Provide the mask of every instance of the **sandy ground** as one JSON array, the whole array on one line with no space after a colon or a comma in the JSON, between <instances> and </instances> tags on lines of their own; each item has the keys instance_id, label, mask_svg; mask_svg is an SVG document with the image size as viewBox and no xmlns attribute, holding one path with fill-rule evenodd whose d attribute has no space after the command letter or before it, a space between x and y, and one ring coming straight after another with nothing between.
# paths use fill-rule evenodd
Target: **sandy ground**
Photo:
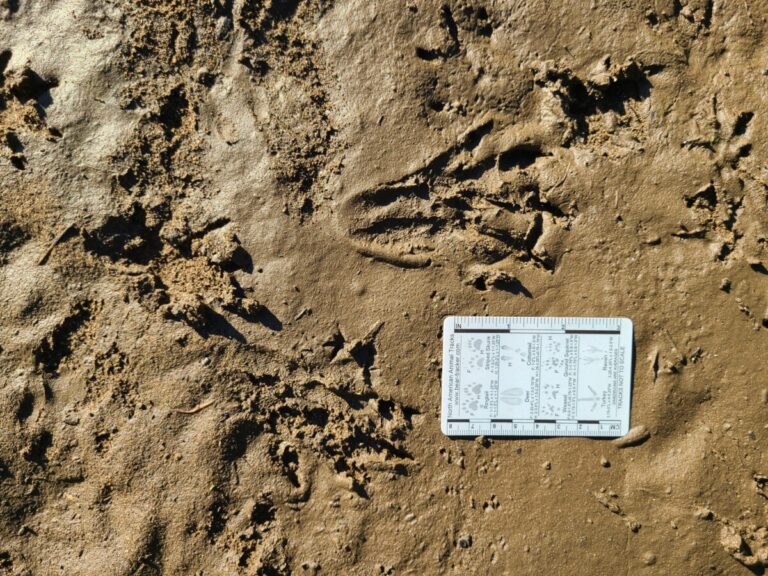
<instances>
[{"instance_id":1,"label":"sandy ground","mask_svg":"<svg viewBox=\"0 0 768 576\"><path fill-rule=\"evenodd\" d=\"M2 0L0 9L0 575L569 574L762 574L768 565L767 357L768 351L768 45L767 2L711 0L474 1ZM591 439L450 440L439 432L441 320L448 314L628 316L636 331L632 424L646 426L651 438L631 448Z\"/></svg>"}]
</instances>

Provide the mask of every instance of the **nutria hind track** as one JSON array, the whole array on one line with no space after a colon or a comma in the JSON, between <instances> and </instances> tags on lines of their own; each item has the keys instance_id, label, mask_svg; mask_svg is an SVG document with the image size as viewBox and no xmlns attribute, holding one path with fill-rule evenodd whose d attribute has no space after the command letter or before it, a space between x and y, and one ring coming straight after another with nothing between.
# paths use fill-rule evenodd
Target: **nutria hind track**
<instances>
[{"instance_id":1,"label":"nutria hind track","mask_svg":"<svg viewBox=\"0 0 768 576\"><path fill-rule=\"evenodd\" d=\"M495 264L510 257L552 271L557 261L559 248L536 247L552 228L567 230L573 217L574 207L569 210L542 197L542 172L536 167L561 151L578 144L587 145L594 130L593 121L609 113L628 118L638 116L629 104L648 100L653 86L648 78L655 70L630 59L621 64L612 63L610 58L604 58L599 69L584 81L568 68L551 62L538 63L533 69L535 109L541 118L554 117L557 121L544 121L533 116L527 121L505 125L506 119L493 113L484 114L451 145L437 153L422 167L395 180L360 191L351 192L341 200L339 212L343 234L352 239L355 250L376 259L402 267L425 266L441 254L440 237L450 235L459 238L471 258L485 264ZM735 132L746 131L751 117L739 118ZM445 251L455 255L455 242L450 242Z\"/></svg>"},{"instance_id":2,"label":"nutria hind track","mask_svg":"<svg viewBox=\"0 0 768 576\"><path fill-rule=\"evenodd\" d=\"M510 257L523 261L532 261L548 269L552 264L534 253L534 248L543 232L541 214L547 212L554 218L568 222L570 218L559 208L540 198L536 162L551 155L553 135L538 126L523 124L494 131L495 120L484 119L464 133L457 143L437 153L422 167L396 180L347 194L340 202L339 219L343 235L358 253L392 265L408 268L429 266L441 253L440 236L456 234L475 253L473 234L479 234L495 244L489 252L492 256L479 258L491 264Z\"/></svg>"}]
</instances>

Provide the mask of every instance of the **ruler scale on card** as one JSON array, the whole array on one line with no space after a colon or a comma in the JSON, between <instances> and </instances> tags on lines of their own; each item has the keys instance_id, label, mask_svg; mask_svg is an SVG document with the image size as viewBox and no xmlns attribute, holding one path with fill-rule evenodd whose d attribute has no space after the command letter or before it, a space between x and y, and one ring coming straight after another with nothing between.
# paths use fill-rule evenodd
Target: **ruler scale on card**
<instances>
[{"instance_id":1,"label":"ruler scale on card","mask_svg":"<svg viewBox=\"0 0 768 576\"><path fill-rule=\"evenodd\" d=\"M448 436L557 436L617 437L628 433L630 415L633 327L631 320L624 318L518 317L467 317L451 316L444 320L441 429Z\"/></svg>"}]
</instances>

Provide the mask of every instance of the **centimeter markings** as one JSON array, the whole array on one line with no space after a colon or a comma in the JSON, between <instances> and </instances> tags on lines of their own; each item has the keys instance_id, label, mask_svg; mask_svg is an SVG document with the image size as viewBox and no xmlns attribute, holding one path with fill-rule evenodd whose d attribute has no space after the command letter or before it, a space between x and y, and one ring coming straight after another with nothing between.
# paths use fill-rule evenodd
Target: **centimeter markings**
<instances>
[{"instance_id":1,"label":"centimeter markings","mask_svg":"<svg viewBox=\"0 0 768 576\"><path fill-rule=\"evenodd\" d=\"M456 331L471 329L476 330L489 329L509 331L522 330L547 330L558 331L567 330L571 331L580 329L592 331L601 331L620 332L621 320L614 318L557 317L493 317L459 316L454 318L454 327Z\"/></svg>"},{"instance_id":2,"label":"centimeter markings","mask_svg":"<svg viewBox=\"0 0 768 576\"><path fill-rule=\"evenodd\" d=\"M569 423L536 423L532 422L526 423L495 423L487 421L477 421L473 420L458 422L448 420L448 434L460 436L464 435L473 436L477 435L500 436L544 436L548 435L563 436L616 437L621 424L617 421L602 421L596 424L586 424L573 422Z\"/></svg>"}]
</instances>

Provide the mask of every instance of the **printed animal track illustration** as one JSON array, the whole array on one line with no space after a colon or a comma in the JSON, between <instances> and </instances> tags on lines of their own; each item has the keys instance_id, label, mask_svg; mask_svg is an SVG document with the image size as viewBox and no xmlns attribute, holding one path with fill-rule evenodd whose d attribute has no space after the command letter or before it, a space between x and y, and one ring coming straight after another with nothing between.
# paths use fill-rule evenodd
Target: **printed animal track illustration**
<instances>
[{"instance_id":1,"label":"printed animal track illustration","mask_svg":"<svg viewBox=\"0 0 768 576\"><path fill-rule=\"evenodd\" d=\"M473 383L474 385L467 387L463 392L462 410L470 415L475 413L479 409L487 409L488 399L487 393L484 394L483 386L479 383Z\"/></svg>"},{"instance_id":2,"label":"printed animal track illustration","mask_svg":"<svg viewBox=\"0 0 768 576\"><path fill-rule=\"evenodd\" d=\"M548 370L554 373L559 373L560 370L564 362L562 359L555 357L550 357L545 360L544 365Z\"/></svg>"},{"instance_id":3,"label":"printed animal track illustration","mask_svg":"<svg viewBox=\"0 0 768 576\"><path fill-rule=\"evenodd\" d=\"M590 412L594 412L598 402L601 398L597 393L592 387L588 385L587 387L590 392L592 396L578 398L578 402L592 402Z\"/></svg>"},{"instance_id":4,"label":"printed animal track illustration","mask_svg":"<svg viewBox=\"0 0 768 576\"><path fill-rule=\"evenodd\" d=\"M499 395L500 400L510 405L515 406L519 405L523 402L524 390L518 387L514 387L512 388L508 388L503 390Z\"/></svg>"}]
</instances>

